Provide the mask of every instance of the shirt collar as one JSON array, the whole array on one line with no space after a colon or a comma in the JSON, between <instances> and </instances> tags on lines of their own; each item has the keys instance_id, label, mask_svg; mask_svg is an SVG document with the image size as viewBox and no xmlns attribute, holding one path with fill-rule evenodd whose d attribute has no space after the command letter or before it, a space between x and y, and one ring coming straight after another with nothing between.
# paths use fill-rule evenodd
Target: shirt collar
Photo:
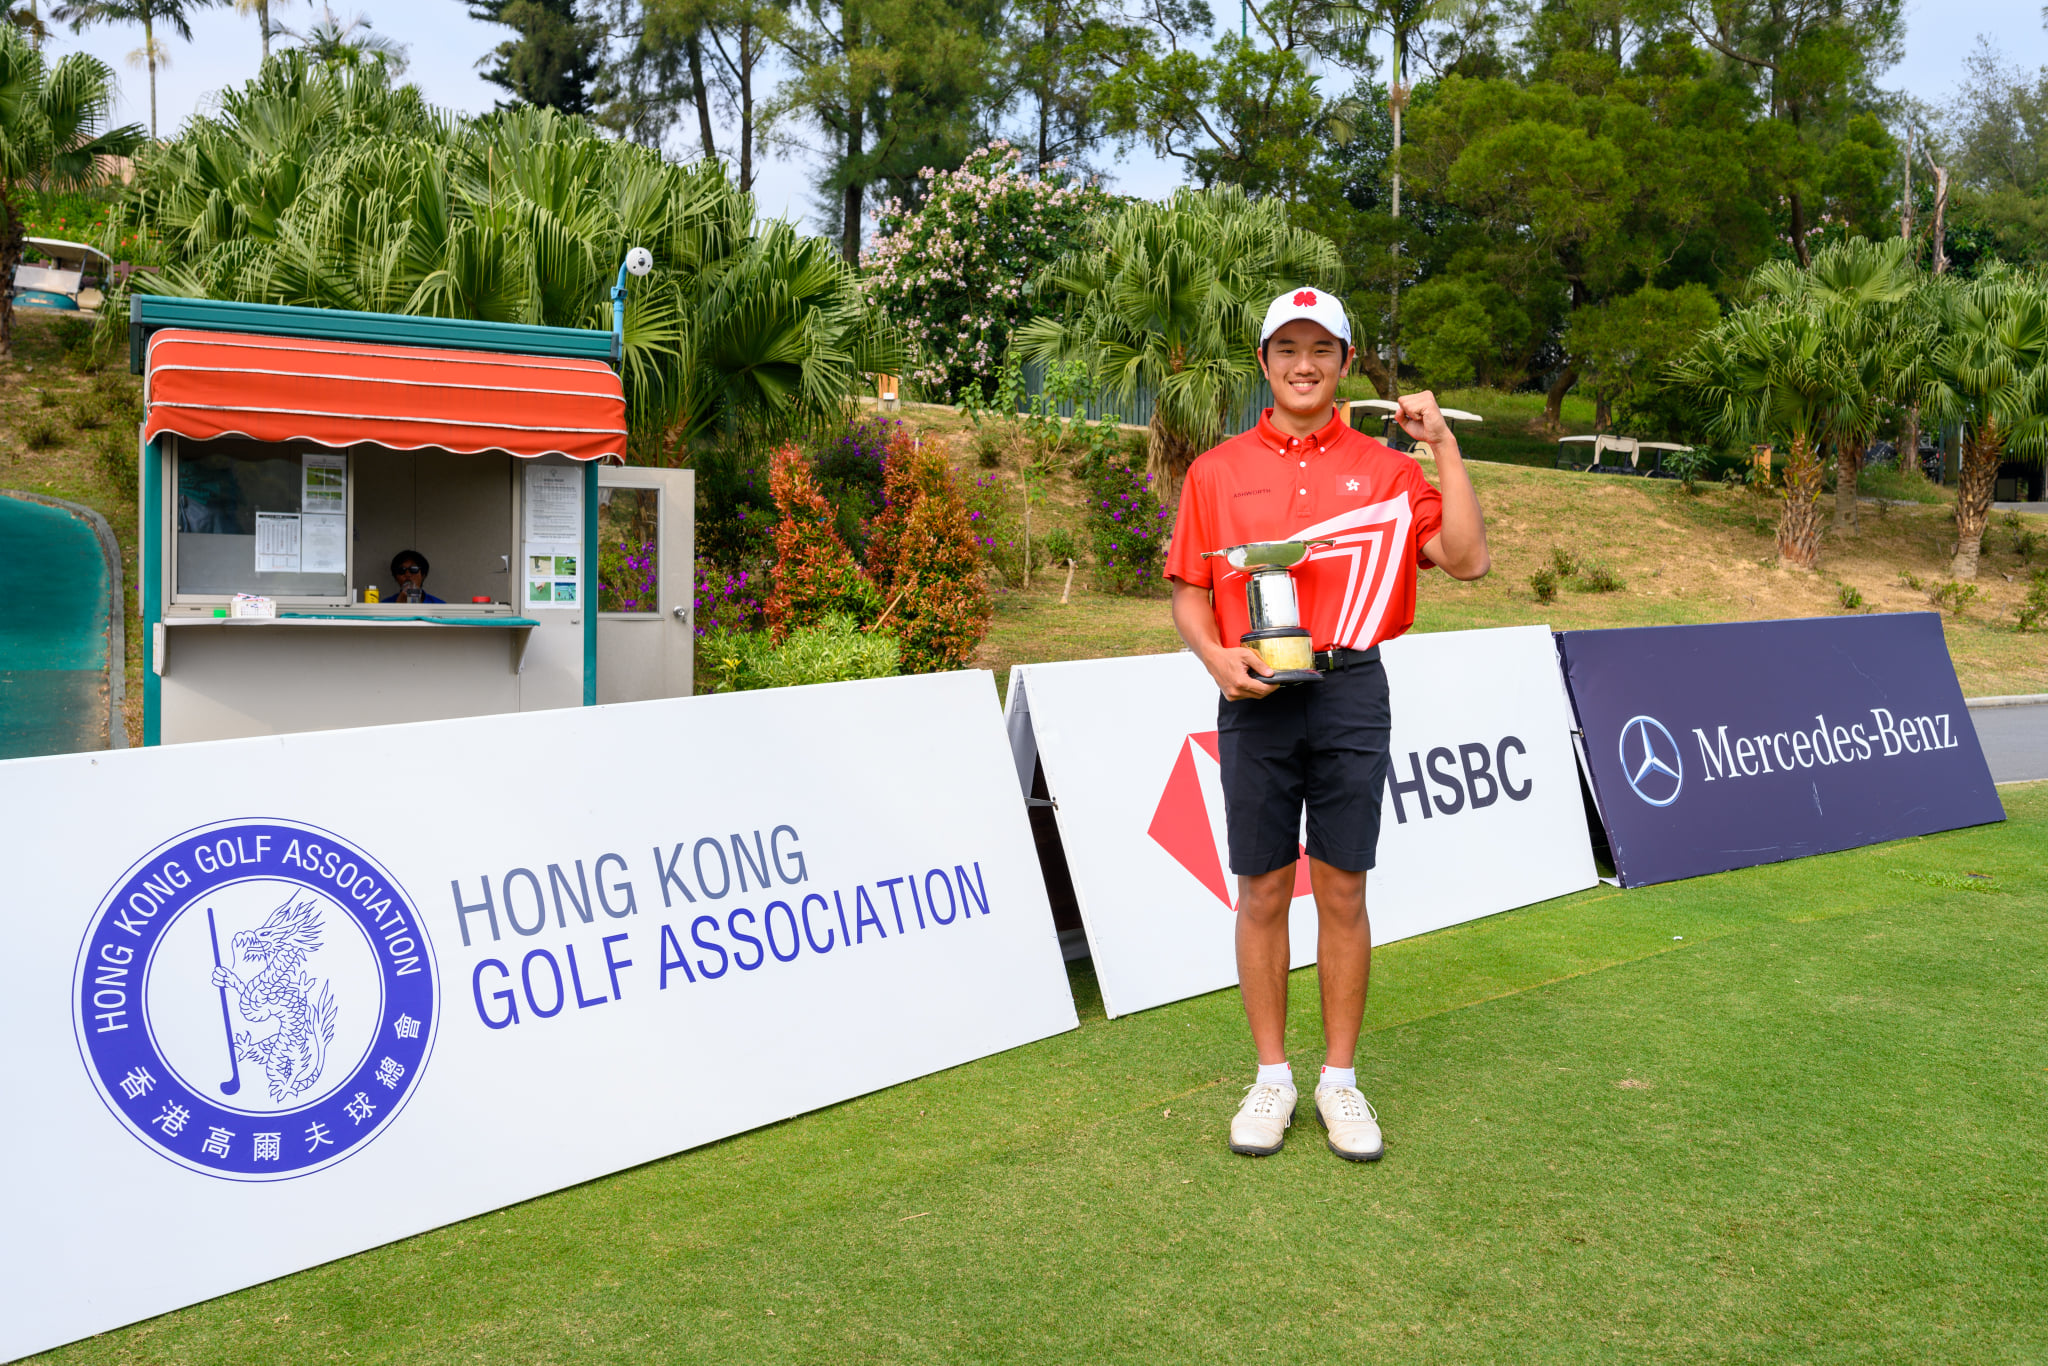
<instances>
[{"instance_id":1,"label":"shirt collar","mask_svg":"<svg viewBox=\"0 0 2048 1366\"><path fill-rule=\"evenodd\" d=\"M1330 421L1317 432L1295 444L1296 439L1280 431L1271 421L1274 410L1270 407L1263 410L1255 430L1260 440L1276 453L1306 448L1325 450L1334 444L1341 433L1349 429L1339 410L1333 405Z\"/></svg>"}]
</instances>

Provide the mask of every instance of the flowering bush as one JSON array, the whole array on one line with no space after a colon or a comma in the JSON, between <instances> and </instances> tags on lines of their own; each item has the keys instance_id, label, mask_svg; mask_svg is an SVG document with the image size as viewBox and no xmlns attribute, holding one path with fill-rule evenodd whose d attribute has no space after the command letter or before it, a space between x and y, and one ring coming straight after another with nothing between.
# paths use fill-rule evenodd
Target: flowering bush
<instances>
[{"instance_id":1,"label":"flowering bush","mask_svg":"<svg viewBox=\"0 0 2048 1366\"><path fill-rule=\"evenodd\" d=\"M921 447L901 436L891 447L883 513L874 521L869 548L869 568L888 602L887 624L903 641L902 669L906 674L963 668L987 630L994 609L969 515L943 456L936 447Z\"/></svg>"},{"instance_id":2,"label":"flowering bush","mask_svg":"<svg viewBox=\"0 0 2048 1366\"><path fill-rule=\"evenodd\" d=\"M633 612L652 611L657 593L658 575L655 567L653 542L641 542L637 555L627 541L602 545L599 556L598 579L598 607L602 612Z\"/></svg>"},{"instance_id":3,"label":"flowering bush","mask_svg":"<svg viewBox=\"0 0 2048 1366\"><path fill-rule=\"evenodd\" d=\"M776 451L771 462L770 489L781 518L775 529L776 568L774 586L767 602L767 621L777 643L783 641L791 631L816 626L831 614L846 615L860 622L872 622L882 607L876 589L834 529L834 511L819 488L807 457L791 444Z\"/></svg>"},{"instance_id":4,"label":"flowering bush","mask_svg":"<svg viewBox=\"0 0 2048 1366\"><path fill-rule=\"evenodd\" d=\"M1017 497L1015 490L999 473L975 475L961 490L970 536L977 549L1002 575L1005 581L1014 586L1022 583L1024 546L1020 520L1014 507Z\"/></svg>"},{"instance_id":5,"label":"flowering bush","mask_svg":"<svg viewBox=\"0 0 2048 1366\"><path fill-rule=\"evenodd\" d=\"M1167 507L1162 506L1154 476L1112 459L1087 461L1083 469L1089 493L1088 526L1098 588L1113 592L1136 593L1156 591L1161 583L1162 564L1172 525Z\"/></svg>"},{"instance_id":6,"label":"flowering bush","mask_svg":"<svg viewBox=\"0 0 2048 1366\"><path fill-rule=\"evenodd\" d=\"M700 559L694 586L693 611L695 634L700 637L723 631L744 631L753 629L761 613L761 603L752 595L755 591L750 572L745 569L730 574Z\"/></svg>"},{"instance_id":7,"label":"flowering bush","mask_svg":"<svg viewBox=\"0 0 2048 1366\"><path fill-rule=\"evenodd\" d=\"M882 511L886 466L890 442L901 432L902 420L877 417L853 420L843 430L814 439L811 448L813 467L822 492L834 510L835 530L857 557L865 552L870 521Z\"/></svg>"},{"instance_id":8,"label":"flowering bush","mask_svg":"<svg viewBox=\"0 0 2048 1366\"><path fill-rule=\"evenodd\" d=\"M957 171L921 170L927 192L915 207L892 200L879 209L877 236L862 260L869 296L890 315L904 335L912 363L909 377L933 397L951 400L967 387L985 385L1007 351L1011 332L1031 316L1025 289L1032 277L1066 249L1086 218L1114 202L1105 191L1056 176L1057 162L1035 177L1023 166L1023 151L999 139L971 154Z\"/></svg>"}]
</instances>

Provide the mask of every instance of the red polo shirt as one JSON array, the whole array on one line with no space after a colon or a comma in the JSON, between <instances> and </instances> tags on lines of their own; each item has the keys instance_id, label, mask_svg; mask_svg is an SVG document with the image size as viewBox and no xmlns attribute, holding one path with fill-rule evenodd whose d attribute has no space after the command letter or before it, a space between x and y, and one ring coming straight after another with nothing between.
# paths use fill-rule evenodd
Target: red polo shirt
<instances>
[{"instance_id":1,"label":"red polo shirt","mask_svg":"<svg viewBox=\"0 0 2048 1366\"><path fill-rule=\"evenodd\" d=\"M1272 425L1270 407L1253 429L1220 444L1196 459L1185 479L1165 576L1211 589L1223 643L1233 647L1250 627L1243 572L1201 553L1250 542L1307 539L1332 540L1293 570L1304 625L1316 650L1340 647L1363 649L1403 634L1413 623L1418 567L1432 564L1420 547L1439 533L1442 521L1441 494L1426 481L1416 461L1353 429L1337 416L1310 438L1288 437Z\"/></svg>"}]
</instances>

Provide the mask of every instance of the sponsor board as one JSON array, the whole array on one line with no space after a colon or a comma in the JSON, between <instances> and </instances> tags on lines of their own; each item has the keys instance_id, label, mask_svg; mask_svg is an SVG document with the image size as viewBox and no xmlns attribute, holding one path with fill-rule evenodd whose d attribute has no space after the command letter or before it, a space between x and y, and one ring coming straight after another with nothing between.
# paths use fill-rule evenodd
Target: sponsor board
<instances>
[{"instance_id":1,"label":"sponsor board","mask_svg":"<svg viewBox=\"0 0 2048 1366\"><path fill-rule=\"evenodd\" d=\"M2004 819L1945 645L1938 614L1913 613L1560 633L1557 641L1583 737L1584 755L1619 878L1626 887L1659 882Z\"/></svg>"},{"instance_id":2,"label":"sponsor board","mask_svg":"<svg viewBox=\"0 0 2048 1366\"><path fill-rule=\"evenodd\" d=\"M1077 1023L1045 893L985 672L0 762L0 812L12 876L8 991L0 996L0 1088L16 1121L0 1129L0 1360L8 1360L1068 1029Z\"/></svg>"},{"instance_id":3,"label":"sponsor board","mask_svg":"<svg viewBox=\"0 0 2048 1366\"><path fill-rule=\"evenodd\" d=\"M1234 880L1227 866L1214 682L1190 653L1016 667L1005 711L1020 784L1027 793L1041 763L1108 1015L1120 1015L1234 984ZM1408 635L1381 646L1392 699L1393 724L1377 866L1367 881L1374 942L1385 943L1592 886L1596 880L1564 695L1547 627ZM1305 860L1298 868L1289 924L1292 966L1314 962L1316 925Z\"/></svg>"}]
</instances>

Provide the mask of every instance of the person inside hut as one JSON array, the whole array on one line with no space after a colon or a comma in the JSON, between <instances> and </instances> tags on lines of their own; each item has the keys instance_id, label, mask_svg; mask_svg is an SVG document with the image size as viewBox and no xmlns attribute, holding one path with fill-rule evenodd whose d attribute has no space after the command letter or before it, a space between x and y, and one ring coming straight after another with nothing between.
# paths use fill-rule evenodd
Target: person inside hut
<instances>
[{"instance_id":1,"label":"person inside hut","mask_svg":"<svg viewBox=\"0 0 2048 1366\"><path fill-rule=\"evenodd\" d=\"M398 553L391 562L391 572L396 585L388 600L395 603L442 604L444 600L426 591L425 582L429 569L427 558L418 551L407 549Z\"/></svg>"}]
</instances>

